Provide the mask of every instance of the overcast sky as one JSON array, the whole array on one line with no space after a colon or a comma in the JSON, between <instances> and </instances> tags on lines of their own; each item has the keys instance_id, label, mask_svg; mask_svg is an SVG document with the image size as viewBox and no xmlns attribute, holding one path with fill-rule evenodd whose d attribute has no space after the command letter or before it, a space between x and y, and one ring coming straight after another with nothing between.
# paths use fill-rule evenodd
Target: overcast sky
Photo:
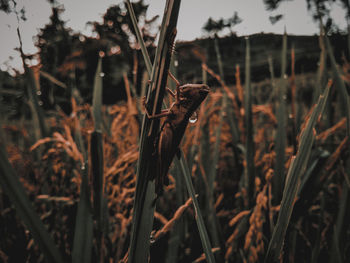
<instances>
[{"instance_id":1,"label":"overcast sky","mask_svg":"<svg viewBox=\"0 0 350 263\"><path fill-rule=\"evenodd\" d=\"M305 0L296 0L283 3L278 10L271 13L265 10L262 0L182 0L181 5L180 14L178 20L178 29L177 40L192 40L206 35L201 29L210 16L215 19L231 17L236 11L243 21L234 28L239 36L263 32L283 33L285 25L288 34L309 35L314 34L318 32L318 27L313 21L307 9ZM102 16L108 7L114 4L120 4L122 0L58 0L58 2L64 5L65 11L62 15L63 20L67 21L67 26L72 28L75 31L80 31L88 35L90 34L89 28L85 26L87 21L102 21ZM33 37L38 33L38 29L48 23L51 12L50 6L46 0L16 0L19 7L25 6L27 22L20 22L20 28L23 39L25 53L34 53L38 51L33 44ZM0 35L2 36L0 54L0 68L4 70L6 69L5 63L17 68L20 63L18 52L13 49L18 46L18 41L16 33L17 20L14 14L10 15L0 12ZM148 12L148 18L157 15L162 15L164 10L165 0L143 0L149 5ZM340 5L332 4L332 16L341 29L345 28L345 14ZM273 26L267 17L277 14L283 14L284 18ZM161 24L161 18L159 18L157 23ZM13 60L8 59L12 56Z\"/></svg>"}]
</instances>

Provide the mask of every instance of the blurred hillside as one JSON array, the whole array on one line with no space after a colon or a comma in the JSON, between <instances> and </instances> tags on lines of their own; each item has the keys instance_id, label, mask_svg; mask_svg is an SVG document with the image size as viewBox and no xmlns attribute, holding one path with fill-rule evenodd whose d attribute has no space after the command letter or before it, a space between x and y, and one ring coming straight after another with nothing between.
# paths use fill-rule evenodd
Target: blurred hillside
<instances>
[{"instance_id":1,"label":"blurred hillside","mask_svg":"<svg viewBox=\"0 0 350 263\"><path fill-rule=\"evenodd\" d=\"M89 37L72 31L60 17L64 9L53 6L50 22L41 29L35 39L35 44L40 52L36 54L21 54L24 63L28 66L33 65L32 69L38 85L36 92L40 104L44 110L52 110L58 107L67 113L71 112L71 97L74 92L78 92L80 97L84 102L91 103L93 82L99 56L103 56L102 66L103 74L103 103L110 105L127 98L125 87L125 76L132 80L131 91L140 94L147 81L147 76L143 59L139 46L135 41L135 34L129 17L121 6L116 5L107 9L102 22L89 22L93 30L93 35ZM217 58L215 48L216 41L222 58L225 81L228 85L235 83L236 64L240 66L240 77L244 83L244 71L245 37L237 37L233 32L231 35L215 39L210 37L187 42L177 42L174 52L175 61L173 69L181 83L197 83L202 81L202 74L201 63L204 62L219 75ZM251 67L252 82L258 82L270 78L269 59L276 77L280 77L282 35L260 33L249 36L252 60ZM1 110L9 119L28 114L27 104L28 92L28 80L19 72L13 77L6 72L0 72L1 87L0 92L0 99L3 103ZM287 74L290 75L291 49L295 50L295 74L302 74L316 71L320 53L319 36L291 36L287 38L288 43L287 54L288 59ZM149 54L153 59L156 43L156 35L151 33L158 23L157 16L149 20L145 19L148 6L141 1L133 4L138 20L143 21L140 25ZM330 37L337 62L342 64L343 52L347 52L347 36L339 33L333 33ZM213 87L219 84L212 78L208 78L208 84Z\"/></svg>"},{"instance_id":2,"label":"blurred hillside","mask_svg":"<svg viewBox=\"0 0 350 263\"><path fill-rule=\"evenodd\" d=\"M206 38L187 42L178 43L176 50L176 54L178 59L178 74L180 78L190 82L200 81L201 77L201 69L200 64L203 59L217 74L218 72L217 60L214 45L214 40L210 38ZM251 49L251 56L254 58L251 63L252 81L258 82L270 77L268 58L270 55L273 61L274 72L275 76L280 76L281 60L282 35L261 33L249 36ZM296 74L301 74L311 72L315 72L318 66L320 51L318 36L304 36L288 35L288 53L290 61L291 48L295 49L295 68ZM238 37L234 35L218 39L219 47L223 62L225 79L226 83L231 84L235 83L235 68L238 63L240 67L241 76L244 81L245 38L246 37ZM342 61L342 57L347 49L347 35L333 34L330 38L334 51L336 59L340 64ZM290 62L289 62L287 69L288 74L290 71Z\"/></svg>"}]
</instances>

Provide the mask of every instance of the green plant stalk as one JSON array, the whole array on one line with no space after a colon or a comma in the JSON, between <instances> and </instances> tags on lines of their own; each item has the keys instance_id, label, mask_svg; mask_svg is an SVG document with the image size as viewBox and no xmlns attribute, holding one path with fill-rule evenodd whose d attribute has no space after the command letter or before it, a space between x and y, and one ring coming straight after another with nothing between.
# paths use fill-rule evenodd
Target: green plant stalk
<instances>
[{"instance_id":1,"label":"green plant stalk","mask_svg":"<svg viewBox=\"0 0 350 263\"><path fill-rule=\"evenodd\" d=\"M312 251L312 254L310 263L317 263L321 248L322 234L322 229L321 227L323 223L325 204L325 197L323 191L321 194L321 203L319 219L319 228L317 232L315 244Z\"/></svg>"},{"instance_id":2,"label":"green plant stalk","mask_svg":"<svg viewBox=\"0 0 350 263\"><path fill-rule=\"evenodd\" d=\"M344 240L344 235L347 235L346 234L348 223L346 223L349 213L350 203L349 187L348 186L345 180L344 180L342 189L342 193L339 206L337 218L336 223L334 227L333 239L332 241L330 257L330 262L335 263L342 263L344 258L344 246L340 246L343 242L341 241Z\"/></svg>"},{"instance_id":3,"label":"green plant stalk","mask_svg":"<svg viewBox=\"0 0 350 263\"><path fill-rule=\"evenodd\" d=\"M272 102L274 97L275 97L276 88L275 79L273 63L273 60L271 55L269 55L268 58L268 62L270 75L271 81L271 86L272 90L269 97L267 101L267 103L271 103Z\"/></svg>"},{"instance_id":4,"label":"green plant stalk","mask_svg":"<svg viewBox=\"0 0 350 263\"><path fill-rule=\"evenodd\" d=\"M255 177L254 154L253 126L252 115L252 93L250 71L250 46L249 39L250 38L246 37L246 47L245 70L245 87L244 98L245 120L246 146L245 159L246 157L246 168L244 174L245 178L244 182L244 186L246 190L247 196L247 204L249 209L251 203L254 199L254 189Z\"/></svg>"},{"instance_id":5,"label":"green plant stalk","mask_svg":"<svg viewBox=\"0 0 350 263\"><path fill-rule=\"evenodd\" d=\"M336 86L338 88L340 100L340 105L341 105L340 109L343 115L347 118L346 127L347 131L347 134L350 138L350 104L348 92L347 92L345 84L341 77L341 75L337 66L332 47L328 38L327 35L324 35L325 42L328 55L330 59L331 65L331 66L335 80ZM321 21L321 25L322 27L322 23Z\"/></svg>"},{"instance_id":6,"label":"green plant stalk","mask_svg":"<svg viewBox=\"0 0 350 263\"><path fill-rule=\"evenodd\" d=\"M142 125L139 151L140 155L137 166L137 176L136 189L134 203L134 207L132 231L129 252L129 262L148 262L150 243L150 235L153 224L155 204L154 206L155 194L154 180L151 180L153 168L152 155L154 149L154 145L159 127L159 120L152 121L144 116ZM161 28L160 35L155 57L155 61L152 68L151 81L147 94L147 103L149 110L152 114L160 112L165 91L169 68L173 43L171 37L176 29L177 20L181 1L167 0ZM138 39L142 47L142 39ZM130 11L133 7L129 5ZM134 31L138 31L137 26ZM148 55L144 54L145 58ZM146 58L146 64L148 63Z\"/></svg>"},{"instance_id":7,"label":"green plant stalk","mask_svg":"<svg viewBox=\"0 0 350 263\"><path fill-rule=\"evenodd\" d=\"M93 222L91 205L90 198L90 194L88 183L88 171L83 163L81 171L82 173L82 181L80 189L80 200L78 204L78 208L77 212L74 236L73 250L72 253L72 263L88 262L87 263L91 262L91 252L93 241Z\"/></svg>"},{"instance_id":8,"label":"green plant stalk","mask_svg":"<svg viewBox=\"0 0 350 263\"><path fill-rule=\"evenodd\" d=\"M130 0L126 0L125 3L134 28L138 42L140 45L142 54L144 58L147 71L150 77L152 73L152 64L146 48L145 44L141 35L141 33L138 27L137 20L136 16L131 3Z\"/></svg>"},{"instance_id":9,"label":"green plant stalk","mask_svg":"<svg viewBox=\"0 0 350 263\"><path fill-rule=\"evenodd\" d=\"M275 147L276 155L275 168L274 175L272 179L272 184L274 205L278 205L282 197L283 190L285 178L285 173L284 169L285 161L286 133L286 90L288 81L285 75L286 74L287 46L287 36L286 31L283 36L283 42L281 58L281 80L278 91L278 108L276 113L277 119L277 130L275 140Z\"/></svg>"},{"instance_id":10,"label":"green plant stalk","mask_svg":"<svg viewBox=\"0 0 350 263\"><path fill-rule=\"evenodd\" d=\"M222 60L220 51L219 46L218 36L215 33L214 42L215 51L217 59L217 60L219 71L220 78L221 78L224 83L224 73Z\"/></svg>"},{"instance_id":11,"label":"green plant stalk","mask_svg":"<svg viewBox=\"0 0 350 263\"><path fill-rule=\"evenodd\" d=\"M48 135L48 129L45 122L45 119L43 111L39 104L39 102L36 91L40 89L38 86L39 84L35 79L33 70L25 65L26 70L25 68L27 78L29 78L29 83L31 83L27 86L28 90L29 98L32 101L34 108L35 111L33 112L37 117L38 122L40 130L41 137L47 137Z\"/></svg>"},{"instance_id":12,"label":"green plant stalk","mask_svg":"<svg viewBox=\"0 0 350 263\"><path fill-rule=\"evenodd\" d=\"M0 142L0 183L4 192L6 193L11 201L14 205L18 214L25 224L33 236L34 239L37 244L48 262L63 263L62 256L53 241L46 229L43 223L35 212L34 208L31 203L27 195L25 190L22 185L9 162L5 151L3 142Z\"/></svg>"},{"instance_id":13,"label":"green plant stalk","mask_svg":"<svg viewBox=\"0 0 350 263\"><path fill-rule=\"evenodd\" d=\"M90 192L88 174L88 169L85 168L88 163L88 155L85 148L81 132L81 128L80 121L78 115L76 115L75 120L75 140L77 141L77 145L81 152L82 152L84 163L81 164L81 170L82 182L80 188L80 199L78 205L75 228L74 233L74 237L72 255L72 263L87 262L87 263L91 262L91 250L93 242L93 226L92 207L90 197ZM73 95L75 90L77 88L73 88Z\"/></svg>"},{"instance_id":14,"label":"green plant stalk","mask_svg":"<svg viewBox=\"0 0 350 263\"><path fill-rule=\"evenodd\" d=\"M174 263L179 262L178 257L180 245L184 241L186 232L187 226L184 216L182 216L175 224L174 228L170 235L168 243L168 249L166 258L165 263ZM185 184L183 175L179 165L174 165L175 184L176 190L176 202L179 207L185 203L188 198Z\"/></svg>"},{"instance_id":15,"label":"green plant stalk","mask_svg":"<svg viewBox=\"0 0 350 263\"><path fill-rule=\"evenodd\" d=\"M227 114L227 104L228 100L227 95L224 91L222 99L221 110L218 127L217 126L215 137L216 137L213 154L211 163L207 178L208 180L208 193L207 210L209 230L215 247L220 247L220 242L217 224L216 212L214 206L214 185L217 172L218 163L220 155L220 151L221 135L222 127L224 122L224 118Z\"/></svg>"},{"instance_id":16,"label":"green plant stalk","mask_svg":"<svg viewBox=\"0 0 350 263\"><path fill-rule=\"evenodd\" d=\"M185 236L186 225L185 218L182 216L175 224L173 230L170 234L169 242L168 245L168 249L165 262L168 263L174 263L178 262L178 252L180 245L184 240ZM174 165L175 184L176 194L176 202L179 207L185 203L188 198L184 181L179 165ZM173 76L177 76L176 68L175 64L176 56L177 55L173 54L170 65L170 72L172 72ZM189 154L188 161L190 169L191 171L191 165L193 158L192 150L194 149L195 145L191 146L191 153ZM173 91L175 91L176 86L173 81L169 81L168 84L169 88Z\"/></svg>"},{"instance_id":17,"label":"green plant stalk","mask_svg":"<svg viewBox=\"0 0 350 263\"><path fill-rule=\"evenodd\" d=\"M149 181L147 177L140 178L140 171L143 171L144 175L147 174L148 169L146 165L152 161L146 160L151 154L150 150L151 150L154 141L149 137L155 137L154 133L147 137L147 135L152 128L148 119L144 117L141 134L140 145L140 156L145 156L145 160L141 161L141 158L139 158L137 173L137 184L134 204L133 227L129 252L129 262L143 262L147 257L149 249L149 239L153 221L154 209L152 205L154 201L154 181ZM176 27L179 5L180 7L180 1L170 1L168 0L166 5L167 15L176 17L172 19L166 17L166 13L163 19L158 46L156 52L155 61L152 68L152 72L147 71L151 77L151 82L150 87L152 87L152 83L154 83L157 88L158 86L156 70L162 60L160 57L162 52L162 47L166 39L163 31L166 27L162 25L168 24L167 25L168 34L173 31ZM155 101L151 98L155 97L155 90L148 88L147 99L149 99L150 107L152 109L152 102L159 105L163 98L164 94L164 90L160 89L163 93L159 94L158 100ZM206 245L211 243L208 239L201 242L206 242L204 249L206 255L212 254L211 249ZM147 51L143 54L146 64L151 63ZM139 43L141 46L145 46L141 34L137 34ZM164 64L164 66L160 66L167 74L170 61ZM188 168L184 162L184 158L180 158L180 166ZM198 201L194 203L195 210L199 211ZM172 48L172 44L168 43L165 43L166 48ZM198 231L207 231L203 227ZM127 4L128 9L132 9L131 5ZM138 27L135 27L135 31L139 31ZM140 201L136 200L145 200L144 204ZM172 15L171 12L172 8L174 11ZM142 222L140 218L145 218ZM141 252L137 253L136 254L136 250ZM131 11L129 14L133 16ZM135 17L133 21L137 21ZM171 20L175 25L171 24ZM158 122L156 126L160 126ZM183 155L181 150L180 153ZM154 94L151 93L152 90ZM138 259L142 261L137 261Z\"/></svg>"},{"instance_id":18,"label":"green plant stalk","mask_svg":"<svg viewBox=\"0 0 350 263\"><path fill-rule=\"evenodd\" d=\"M45 121L44 114L39 104L36 91L40 89L39 86L40 85L35 79L33 70L27 66L28 65L24 62L26 57L23 51L23 47L21 35L19 28L18 26L17 29L17 34L19 41L20 46L19 49L25 73L26 79L28 80L29 84L27 84L27 89L29 100L31 101L33 108L33 115L35 115L39 125L41 136L42 137L47 137L48 135L48 130L46 126ZM18 13L17 15L17 20L18 18Z\"/></svg>"},{"instance_id":19,"label":"green plant stalk","mask_svg":"<svg viewBox=\"0 0 350 263\"><path fill-rule=\"evenodd\" d=\"M92 107L92 111L94 123L94 130L97 131L101 131L102 129L102 91L103 87L102 76L102 58L99 58L96 70L94 81L93 94Z\"/></svg>"},{"instance_id":20,"label":"green plant stalk","mask_svg":"<svg viewBox=\"0 0 350 263\"><path fill-rule=\"evenodd\" d=\"M319 43L321 51L320 54L319 63L317 73L316 84L313 99L314 102L316 103L319 96L322 92L321 88L323 85L322 86L323 81L326 71L326 64L327 54L326 50L325 45L324 33L322 27L320 29Z\"/></svg>"},{"instance_id":21,"label":"green plant stalk","mask_svg":"<svg viewBox=\"0 0 350 263\"><path fill-rule=\"evenodd\" d=\"M93 92L92 113L94 121L94 130L91 135L90 141L91 149L90 148L91 164L92 177L93 193L93 208L94 216L96 220L97 224L97 243L99 256L102 261L103 255L102 251L103 237L103 223L104 198L104 191L103 187L104 183L103 160L103 146L102 123L102 91L103 87L102 82L102 60L103 59L99 58L96 71Z\"/></svg>"},{"instance_id":22,"label":"green plant stalk","mask_svg":"<svg viewBox=\"0 0 350 263\"><path fill-rule=\"evenodd\" d=\"M319 115L322 113L329 94L330 86L329 84L324 92L320 97L318 102L315 107L307 124L301 135L297 154L292 160L287 176L280 209L276 225L272 234L272 237L269 243L268 250L265 259L265 263L275 262L279 262L279 257L280 257L284 239L290 219L293 210L295 198L296 198L300 184L300 180L306 169L311 150L315 137L313 133L314 128Z\"/></svg>"},{"instance_id":23,"label":"green plant stalk","mask_svg":"<svg viewBox=\"0 0 350 263\"><path fill-rule=\"evenodd\" d=\"M181 154L180 158L175 158L175 160L181 168L185 181L188 192L192 200L195 212L195 217L199 233L201 239L204 252L208 263L212 263L215 262L214 256L211 249L212 247L210 241L204 222L199 206L194 189L191 178L191 174L189 170L185 160L182 154Z\"/></svg>"}]
</instances>

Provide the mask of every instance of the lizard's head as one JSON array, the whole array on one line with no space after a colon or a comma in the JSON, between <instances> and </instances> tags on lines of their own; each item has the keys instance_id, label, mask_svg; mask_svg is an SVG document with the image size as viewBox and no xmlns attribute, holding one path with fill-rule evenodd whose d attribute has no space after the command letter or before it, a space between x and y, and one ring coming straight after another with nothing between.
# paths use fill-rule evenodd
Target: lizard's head
<instances>
[{"instance_id":1,"label":"lizard's head","mask_svg":"<svg viewBox=\"0 0 350 263\"><path fill-rule=\"evenodd\" d=\"M192 112L196 111L199 106L203 101L209 93L210 89L207 85L203 84L186 84L180 87L180 97L181 105L186 108L191 112Z\"/></svg>"}]
</instances>

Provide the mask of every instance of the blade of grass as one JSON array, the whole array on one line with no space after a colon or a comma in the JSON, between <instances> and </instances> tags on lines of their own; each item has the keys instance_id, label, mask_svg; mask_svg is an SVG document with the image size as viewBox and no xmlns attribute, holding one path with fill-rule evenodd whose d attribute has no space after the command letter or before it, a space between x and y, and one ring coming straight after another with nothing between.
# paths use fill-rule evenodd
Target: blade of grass
<instances>
[{"instance_id":1,"label":"blade of grass","mask_svg":"<svg viewBox=\"0 0 350 263\"><path fill-rule=\"evenodd\" d=\"M72 263L88 262L87 263L91 262L91 251L93 239L93 221L91 207L89 190L88 185L88 172L84 164L83 164L81 169L82 173L82 181L80 189L80 200L78 204L78 209L76 218L73 248L72 255Z\"/></svg>"},{"instance_id":2,"label":"blade of grass","mask_svg":"<svg viewBox=\"0 0 350 263\"><path fill-rule=\"evenodd\" d=\"M276 91L276 87L274 71L273 60L271 55L268 55L268 62L270 75L271 81L271 89L272 89L269 97L267 101L267 103L271 103L273 100L275 96Z\"/></svg>"},{"instance_id":3,"label":"blade of grass","mask_svg":"<svg viewBox=\"0 0 350 263\"><path fill-rule=\"evenodd\" d=\"M92 109L94 124L94 130L96 131L100 131L101 133L102 125L102 87L102 75L103 77L102 68L102 59L100 56L97 66L94 81L93 94Z\"/></svg>"},{"instance_id":4,"label":"blade of grass","mask_svg":"<svg viewBox=\"0 0 350 263\"><path fill-rule=\"evenodd\" d=\"M214 41L215 52L216 54L217 60L219 71L220 78L224 81L224 73L222 60L220 51L219 46L219 42L217 34L215 34Z\"/></svg>"},{"instance_id":5,"label":"blade of grass","mask_svg":"<svg viewBox=\"0 0 350 263\"><path fill-rule=\"evenodd\" d=\"M276 114L277 118L277 130L275 140L275 149L276 153L275 166L275 170L274 175L272 179L273 199L273 204L278 205L282 197L285 175L284 167L285 163L286 132L286 98L287 78L286 74L287 56L287 35L285 30L283 37L283 41L281 57L281 79L280 84L278 90L278 106Z\"/></svg>"},{"instance_id":6,"label":"blade of grass","mask_svg":"<svg viewBox=\"0 0 350 263\"><path fill-rule=\"evenodd\" d=\"M25 190L22 185L9 162L2 142L0 142L0 183L4 192L6 193L11 201L14 205L19 215L20 219L24 221L25 224L28 228L43 254L48 262L52 262L59 263L63 262L62 256L53 241L46 229L43 223L35 212L34 208L31 203L27 195Z\"/></svg>"},{"instance_id":7,"label":"blade of grass","mask_svg":"<svg viewBox=\"0 0 350 263\"><path fill-rule=\"evenodd\" d=\"M185 238L186 225L185 218L181 217L175 225L168 242L168 249L166 258L165 263L175 263L179 261L178 259L179 249ZM179 207L186 202L187 195L186 188L183 176L179 166L175 165L174 168L175 181L176 193L176 202Z\"/></svg>"},{"instance_id":8,"label":"blade of grass","mask_svg":"<svg viewBox=\"0 0 350 263\"><path fill-rule=\"evenodd\" d=\"M320 97L304 129L302 130L297 154L293 158L287 175L285 188L281 202L281 206L276 225L272 234L272 237L269 243L268 250L265 258L265 262L279 262L279 259L284 241L284 239L293 209L295 199L297 195L300 184L300 179L305 171L310 154L314 139L314 128L319 116L323 111L325 103L327 100L331 84L331 80L324 92Z\"/></svg>"},{"instance_id":9,"label":"blade of grass","mask_svg":"<svg viewBox=\"0 0 350 263\"><path fill-rule=\"evenodd\" d=\"M349 188L345 180L344 179L342 190L342 194L340 200L337 218L334 228L333 238L331 248L330 258L330 262L335 263L335 262L340 263L344 262L344 242L342 242L346 234L348 224L346 219L348 218L350 201Z\"/></svg>"},{"instance_id":10,"label":"blade of grass","mask_svg":"<svg viewBox=\"0 0 350 263\"><path fill-rule=\"evenodd\" d=\"M131 3L130 0L126 0L125 3L134 28L138 42L140 46L142 54L143 55L147 71L149 75L150 77L152 73L152 64L149 56L147 50L137 23L137 19Z\"/></svg>"},{"instance_id":11,"label":"blade of grass","mask_svg":"<svg viewBox=\"0 0 350 263\"><path fill-rule=\"evenodd\" d=\"M143 262L148 254L150 234L152 227L154 208L152 204L154 200L154 181L150 181L146 176L148 172L147 164L150 160L147 161L148 156L151 156L151 152L153 141L150 139L155 136L154 134L148 137L146 137L150 130L153 131L148 119L144 118L142 128L140 143L140 154L146 158L141 163L141 158L139 159L137 173L137 185L134 204L133 226L132 235L129 253L129 258L130 262ZM156 73L156 69L161 60L162 47L165 40L165 33L162 31L165 30L164 24L168 25L168 33L173 32L176 27L179 6L181 1L170 1L168 0L166 6L167 13L164 14L160 36L155 58L155 62L152 68L152 72L148 71L148 72L151 77L151 86L154 81L156 84L159 78ZM154 94L149 94L155 92L149 88L148 90L147 99L149 99L149 104L158 104L157 109L160 109L159 105L164 95L164 90L160 89L161 92L158 98ZM206 255L212 254L210 245L208 250L207 244L210 244L209 238L201 242L207 242L204 247ZM177 165L188 168L182 157ZM141 37L141 34L137 34L138 41L141 46L145 46ZM147 51L143 54L146 64L150 62ZM170 61L163 64L165 68L164 70L167 74L167 70L169 67ZM133 18L134 22L135 31L139 31L137 25L136 18ZM126 0L128 10L132 10L132 7L128 0ZM200 211L197 200L194 204L197 210ZM142 178L140 178L140 170L144 173ZM130 16L134 16L133 12L129 12ZM172 48L172 46L164 45L168 48ZM200 231L207 231L202 227ZM140 261L133 261L137 257ZM137 250L141 253L137 253L132 250ZM175 24L169 24L170 21ZM173 19L169 17L173 15ZM143 222L140 218L144 218ZM140 236L137 241L135 239ZM154 96L157 99L154 101ZM143 205L141 200L144 200ZM163 87L165 89L165 82ZM169 13L173 10L172 14ZM183 155L180 150L181 156ZM158 87L160 85L154 85Z\"/></svg>"},{"instance_id":12,"label":"blade of grass","mask_svg":"<svg viewBox=\"0 0 350 263\"><path fill-rule=\"evenodd\" d=\"M244 102L245 122L246 144L246 150L245 155L246 163L246 167L244 175L245 179L244 182L244 186L247 194L247 198L245 206L248 208L250 207L251 203L254 199L254 188L255 178L254 155L253 125L252 116L252 95L250 71L250 46L249 37L246 37L246 47L245 70L245 83Z\"/></svg>"},{"instance_id":13,"label":"blade of grass","mask_svg":"<svg viewBox=\"0 0 350 263\"><path fill-rule=\"evenodd\" d=\"M18 25L17 30L17 34L19 41L20 46L19 49L24 69L26 78L28 81L27 88L29 99L33 107L33 114L36 115L36 119L38 123L39 124L34 126L37 127L39 126L41 137L46 137L48 136L48 132L45 121L44 114L41 107L40 108L39 102L37 96L37 90L39 90L39 85L40 85L38 81L36 81L33 70L26 65L25 59L26 57L23 51L23 47L21 35ZM19 22L18 17L18 13L17 15L17 19Z\"/></svg>"},{"instance_id":14,"label":"blade of grass","mask_svg":"<svg viewBox=\"0 0 350 263\"><path fill-rule=\"evenodd\" d=\"M340 110L342 113L347 119L347 125L346 123L347 131L347 136L349 136L350 138L350 104L349 95L346 88L344 81L343 81L339 70L337 66L332 47L329 39L327 35L325 33L324 37L328 56L329 56L332 70L334 76L336 87L338 88L340 101L340 106L341 104ZM321 20L321 25L323 28L322 22Z\"/></svg>"},{"instance_id":15,"label":"blade of grass","mask_svg":"<svg viewBox=\"0 0 350 263\"><path fill-rule=\"evenodd\" d=\"M75 117L74 119L75 123L75 140L77 141L77 145L79 149L82 153L84 162L81 166L81 170L82 182L80 188L80 199L78 205L75 227L74 232L74 237L72 255L72 263L87 262L87 263L91 262L91 251L93 239L93 224L92 209L90 197L89 181L88 176L88 169L86 169L86 165L88 162L88 155L85 148L81 132L81 127L79 118L77 112L77 107L76 100L72 97L72 111Z\"/></svg>"},{"instance_id":16,"label":"blade of grass","mask_svg":"<svg viewBox=\"0 0 350 263\"><path fill-rule=\"evenodd\" d=\"M134 203L133 224L129 252L129 262L147 262L149 253L150 243L150 234L152 229L155 209L154 203L155 197L154 180L151 180L153 168L152 155L154 148L155 139L158 133L159 125L159 120L152 121L144 116L142 126L139 151L140 155L137 166L137 179ZM150 76L151 80L147 94L147 104L152 114L160 111L164 95L170 62L171 57L171 53L180 5L181 1L168 0L166 3L155 59ZM144 53L146 65L148 63L147 55ZM139 41L141 46L143 41L140 37ZM129 11L133 7L129 4ZM137 24L134 31L138 31ZM131 11L129 15L133 16Z\"/></svg>"},{"instance_id":17,"label":"blade of grass","mask_svg":"<svg viewBox=\"0 0 350 263\"><path fill-rule=\"evenodd\" d=\"M316 103L319 96L322 92L321 87L323 86L322 84L324 79L326 67L327 51L326 53L324 34L322 26L320 29L319 41L319 45L321 50L320 54L319 63L317 71L317 76L315 89L313 99L314 103Z\"/></svg>"},{"instance_id":18,"label":"blade of grass","mask_svg":"<svg viewBox=\"0 0 350 263\"><path fill-rule=\"evenodd\" d=\"M214 152L213 150L212 160L210 163L207 179L208 179L208 186L207 209L208 223L209 231L211 235L213 241L214 247L220 247L221 245L220 243L219 232L214 204L215 203L214 196L214 185L217 172L219 158L220 156L220 152L221 134L222 128L224 121L225 116L227 116L227 106L228 100L226 92L224 92L222 97L221 110L219 119L219 123L216 130L215 139ZM224 259L220 260L221 261Z\"/></svg>"},{"instance_id":19,"label":"blade of grass","mask_svg":"<svg viewBox=\"0 0 350 263\"><path fill-rule=\"evenodd\" d=\"M97 237L98 254L101 261L103 257L102 249L103 239L103 221L104 199L104 191L103 186L104 182L103 163L103 147L102 124L102 91L103 87L102 80L102 58L100 57L98 61L95 77L93 91L92 113L94 121L94 130L91 135L90 142L90 149L91 169L92 173L93 195L93 205L94 215L97 222Z\"/></svg>"},{"instance_id":20,"label":"blade of grass","mask_svg":"<svg viewBox=\"0 0 350 263\"><path fill-rule=\"evenodd\" d=\"M180 158L175 158L176 163L181 167L182 173L184 177L187 189L192 200L195 212L195 217L199 233L201 239L204 252L205 253L207 262L210 263L215 262L214 256L212 252L210 240L209 238L199 206L196 196L194 188L192 182L191 175L185 160L182 154L181 154Z\"/></svg>"}]
</instances>

